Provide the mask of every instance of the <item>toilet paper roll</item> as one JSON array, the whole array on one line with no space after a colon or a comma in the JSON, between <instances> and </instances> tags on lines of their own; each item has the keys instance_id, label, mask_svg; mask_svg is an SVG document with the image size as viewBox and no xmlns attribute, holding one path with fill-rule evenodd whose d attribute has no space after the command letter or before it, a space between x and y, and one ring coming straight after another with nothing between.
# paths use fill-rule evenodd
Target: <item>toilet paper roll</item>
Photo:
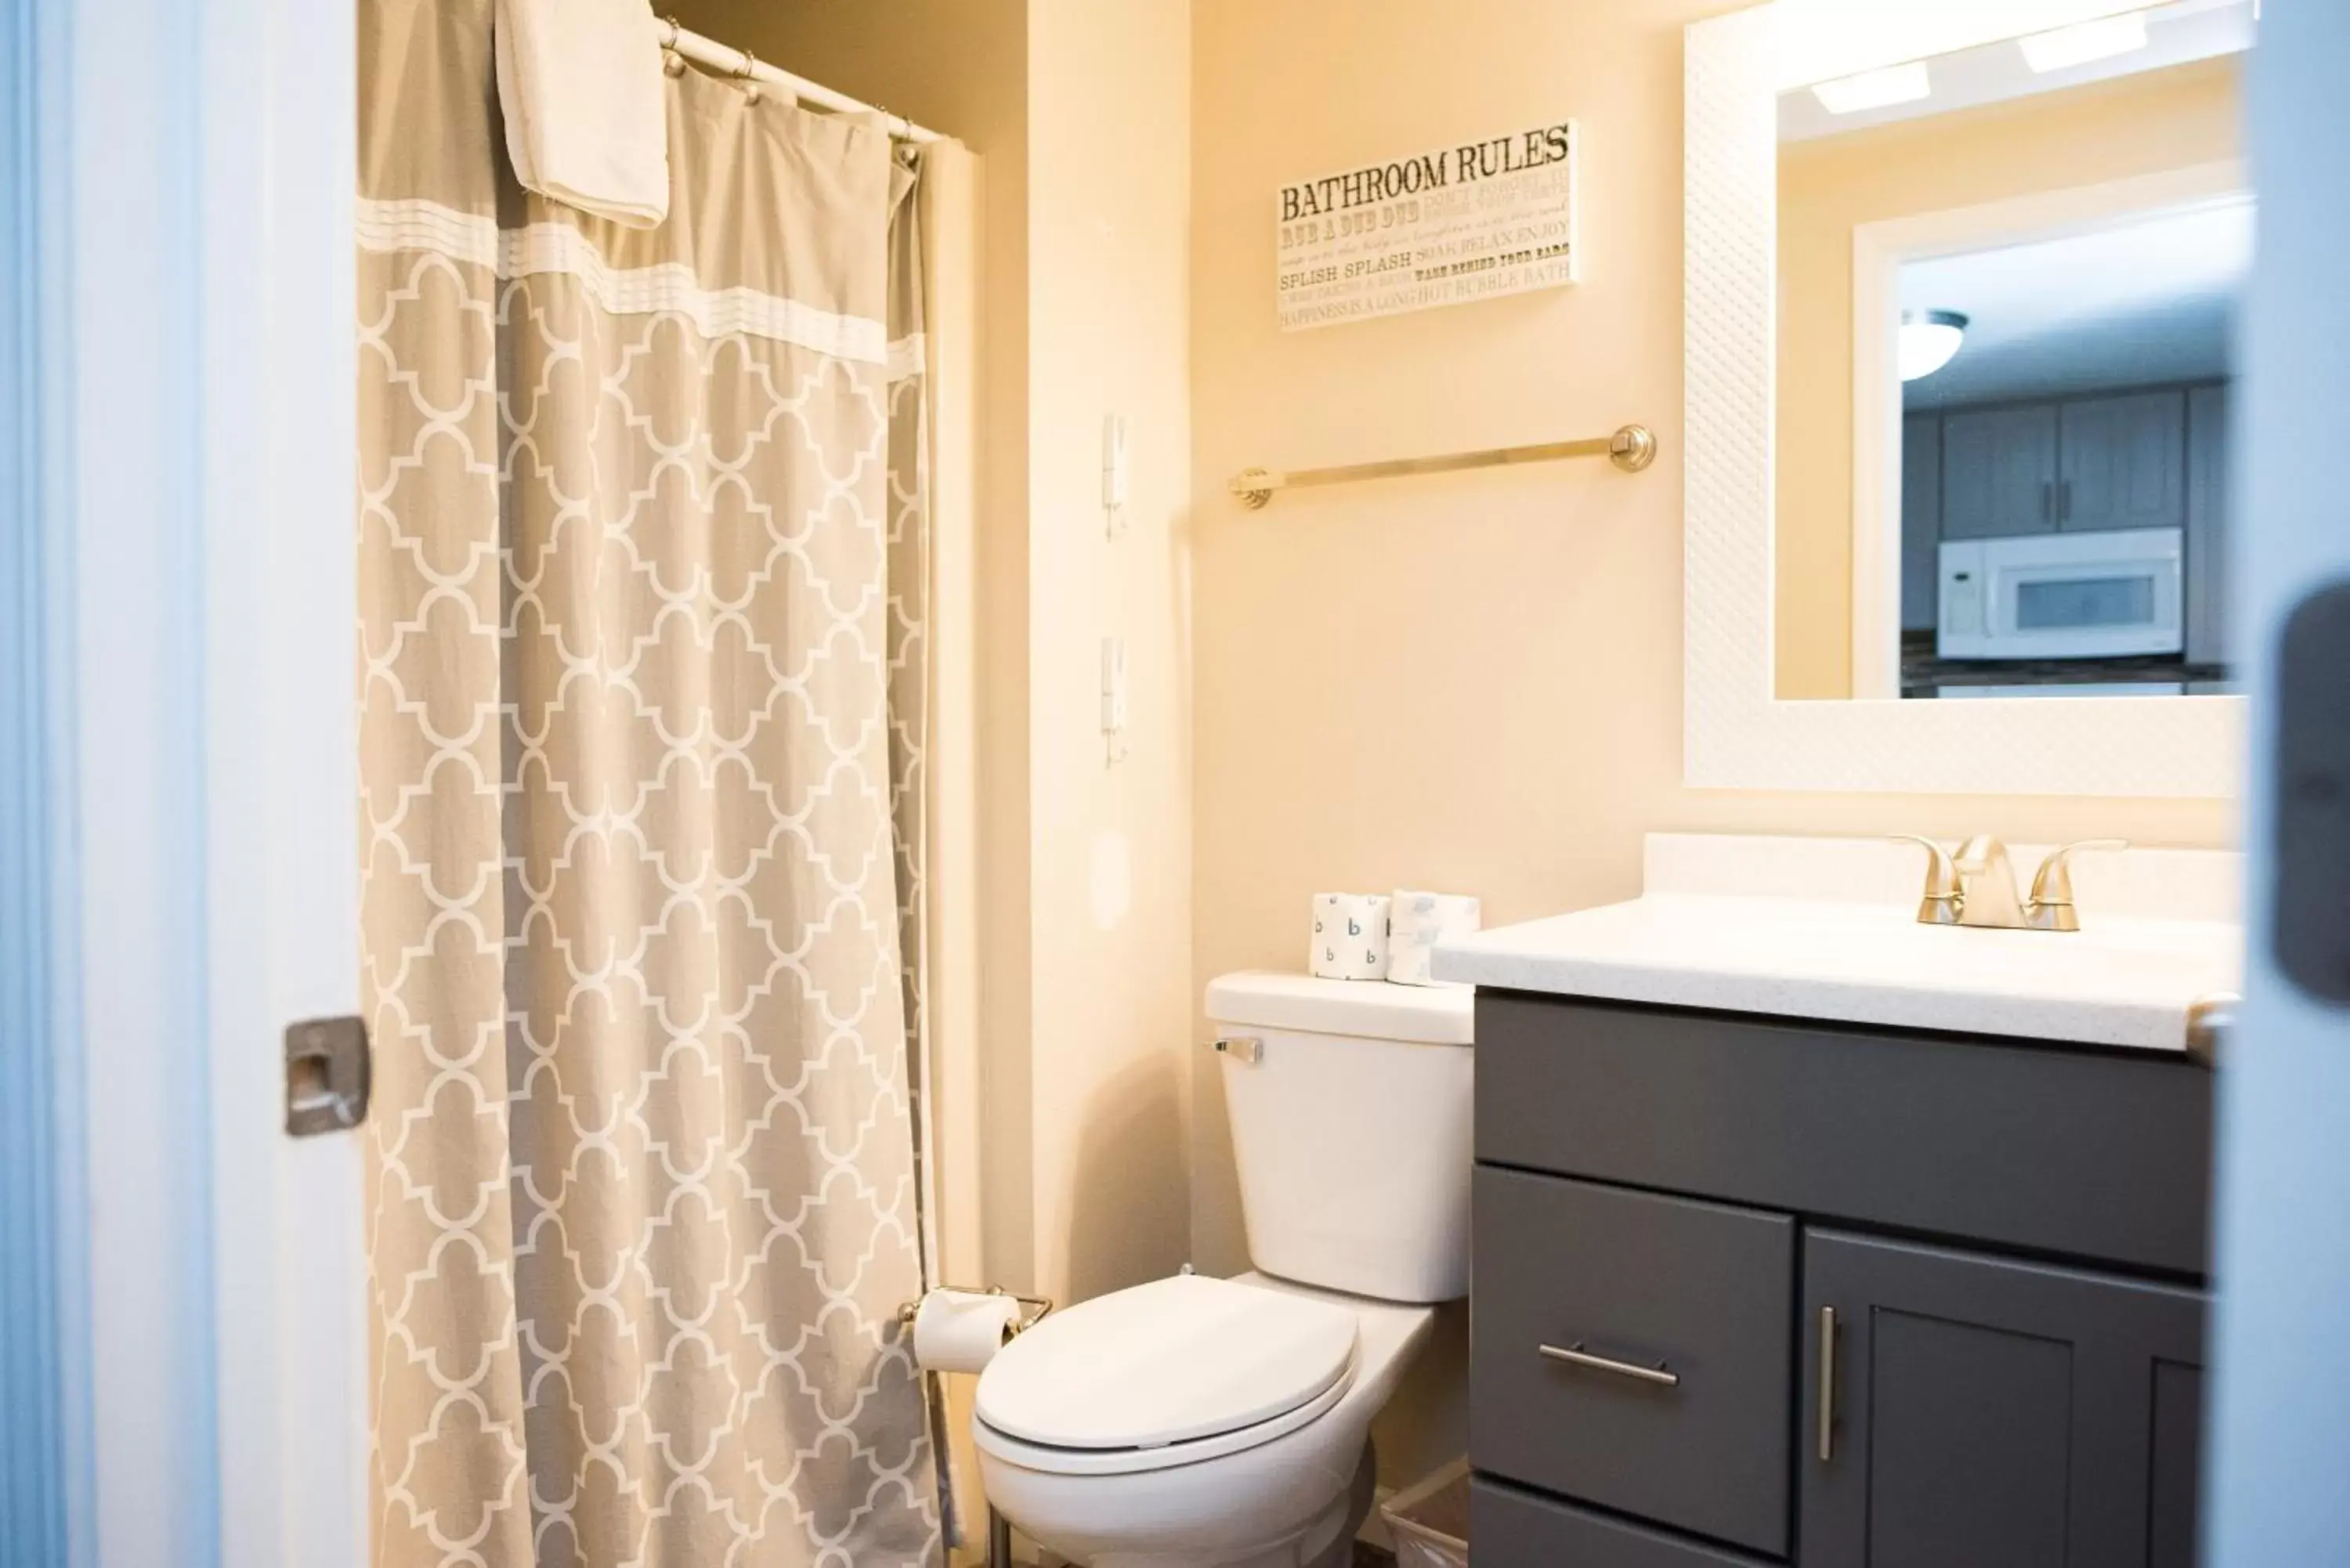
<instances>
[{"instance_id":1,"label":"toilet paper roll","mask_svg":"<svg viewBox=\"0 0 2350 1568\"><path fill-rule=\"evenodd\" d=\"M1431 954L1440 941L1474 932L1482 926L1481 900L1473 897L1399 889L1393 893L1389 910L1389 939L1387 979L1397 983L1424 986L1454 986L1461 982L1436 981L1431 972Z\"/></svg>"},{"instance_id":2,"label":"toilet paper roll","mask_svg":"<svg viewBox=\"0 0 2350 1568\"><path fill-rule=\"evenodd\" d=\"M1380 895L1324 893L1314 895L1308 972L1321 978L1372 981L1386 978L1388 961L1388 898Z\"/></svg>"},{"instance_id":3,"label":"toilet paper roll","mask_svg":"<svg viewBox=\"0 0 2350 1568\"><path fill-rule=\"evenodd\" d=\"M917 1364L927 1371L981 1372L1006 1342L1022 1309L1018 1299L1008 1295L940 1289L929 1292L920 1300L913 1327L913 1350Z\"/></svg>"}]
</instances>

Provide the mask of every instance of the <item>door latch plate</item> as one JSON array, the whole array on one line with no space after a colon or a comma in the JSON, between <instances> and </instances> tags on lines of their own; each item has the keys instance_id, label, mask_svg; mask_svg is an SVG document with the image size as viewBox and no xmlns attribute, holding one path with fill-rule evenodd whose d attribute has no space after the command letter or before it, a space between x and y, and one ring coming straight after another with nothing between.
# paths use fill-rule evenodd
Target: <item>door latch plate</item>
<instances>
[{"instance_id":1,"label":"door latch plate","mask_svg":"<svg viewBox=\"0 0 2350 1568\"><path fill-rule=\"evenodd\" d=\"M286 1027L285 1042L286 1131L296 1137L348 1130L360 1125L367 1114L370 1079L370 1059L365 1023L357 1015L299 1021Z\"/></svg>"}]
</instances>

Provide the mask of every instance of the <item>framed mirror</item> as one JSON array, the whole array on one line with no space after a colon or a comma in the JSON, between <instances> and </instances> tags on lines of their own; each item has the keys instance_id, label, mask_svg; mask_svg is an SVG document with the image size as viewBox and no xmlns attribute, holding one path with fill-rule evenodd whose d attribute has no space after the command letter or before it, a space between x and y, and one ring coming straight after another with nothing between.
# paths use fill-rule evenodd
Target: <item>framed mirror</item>
<instances>
[{"instance_id":1,"label":"framed mirror","mask_svg":"<svg viewBox=\"0 0 2350 1568\"><path fill-rule=\"evenodd\" d=\"M2241 69L2256 31L2253 0L2186 0L2126 9L2107 0L1986 0L1966 8L1887 6L1863 17L1830 0L1779 0L1690 27L1687 63L1687 774L1693 784L1749 787L2204 796L2233 794L2243 718L2233 683L2226 566L2235 305L2251 265L2255 198L2240 159Z\"/></svg>"}]
</instances>

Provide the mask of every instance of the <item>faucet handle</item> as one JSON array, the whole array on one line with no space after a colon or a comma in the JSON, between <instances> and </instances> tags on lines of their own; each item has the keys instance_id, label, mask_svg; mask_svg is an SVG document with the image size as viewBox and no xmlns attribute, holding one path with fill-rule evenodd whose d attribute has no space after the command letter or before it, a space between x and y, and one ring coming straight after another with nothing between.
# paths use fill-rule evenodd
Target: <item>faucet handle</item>
<instances>
[{"instance_id":1,"label":"faucet handle","mask_svg":"<svg viewBox=\"0 0 2350 1568\"><path fill-rule=\"evenodd\" d=\"M1958 923L1963 909L1964 895L1961 878L1950 852L1936 840L1918 835L1897 834L1886 836L1892 841L1922 845L1929 853L1929 868L1917 918L1922 923L1949 925Z\"/></svg>"},{"instance_id":2,"label":"faucet handle","mask_svg":"<svg viewBox=\"0 0 2350 1568\"><path fill-rule=\"evenodd\" d=\"M2074 898L2071 877L2070 857L2081 849L2126 849L2129 842L2119 838L2100 838L2077 841L2052 850L2043 861L2034 877L2027 907L2034 912L2045 909L2057 911L2054 929L2077 929L2077 917L2072 914Z\"/></svg>"}]
</instances>

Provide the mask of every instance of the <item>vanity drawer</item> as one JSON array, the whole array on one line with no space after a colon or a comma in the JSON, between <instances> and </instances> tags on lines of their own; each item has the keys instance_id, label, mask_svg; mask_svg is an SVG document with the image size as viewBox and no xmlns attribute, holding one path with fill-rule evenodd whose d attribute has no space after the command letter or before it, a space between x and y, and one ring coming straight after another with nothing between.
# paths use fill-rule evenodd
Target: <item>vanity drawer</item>
<instances>
[{"instance_id":1,"label":"vanity drawer","mask_svg":"<svg viewBox=\"0 0 2350 1568\"><path fill-rule=\"evenodd\" d=\"M1475 1172L1471 1452L1476 1469L1773 1554L1786 1551L1792 1418L1794 1222L1786 1217L1483 1166ZM1597 1357L1612 1366L1570 1361L1558 1352Z\"/></svg>"},{"instance_id":2,"label":"vanity drawer","mask_svg":"<svg viewBox=\"0 0 2350 1568\"><path fill-rule=\"evenodd\" d=\"M1761 1560L1723 1549L1690 1542L1627 1521L1598 1515L1477 1475L1471 1486L1471 1534L1477 1568L1763 1568Z\"/></svg>"}]
</instances>

